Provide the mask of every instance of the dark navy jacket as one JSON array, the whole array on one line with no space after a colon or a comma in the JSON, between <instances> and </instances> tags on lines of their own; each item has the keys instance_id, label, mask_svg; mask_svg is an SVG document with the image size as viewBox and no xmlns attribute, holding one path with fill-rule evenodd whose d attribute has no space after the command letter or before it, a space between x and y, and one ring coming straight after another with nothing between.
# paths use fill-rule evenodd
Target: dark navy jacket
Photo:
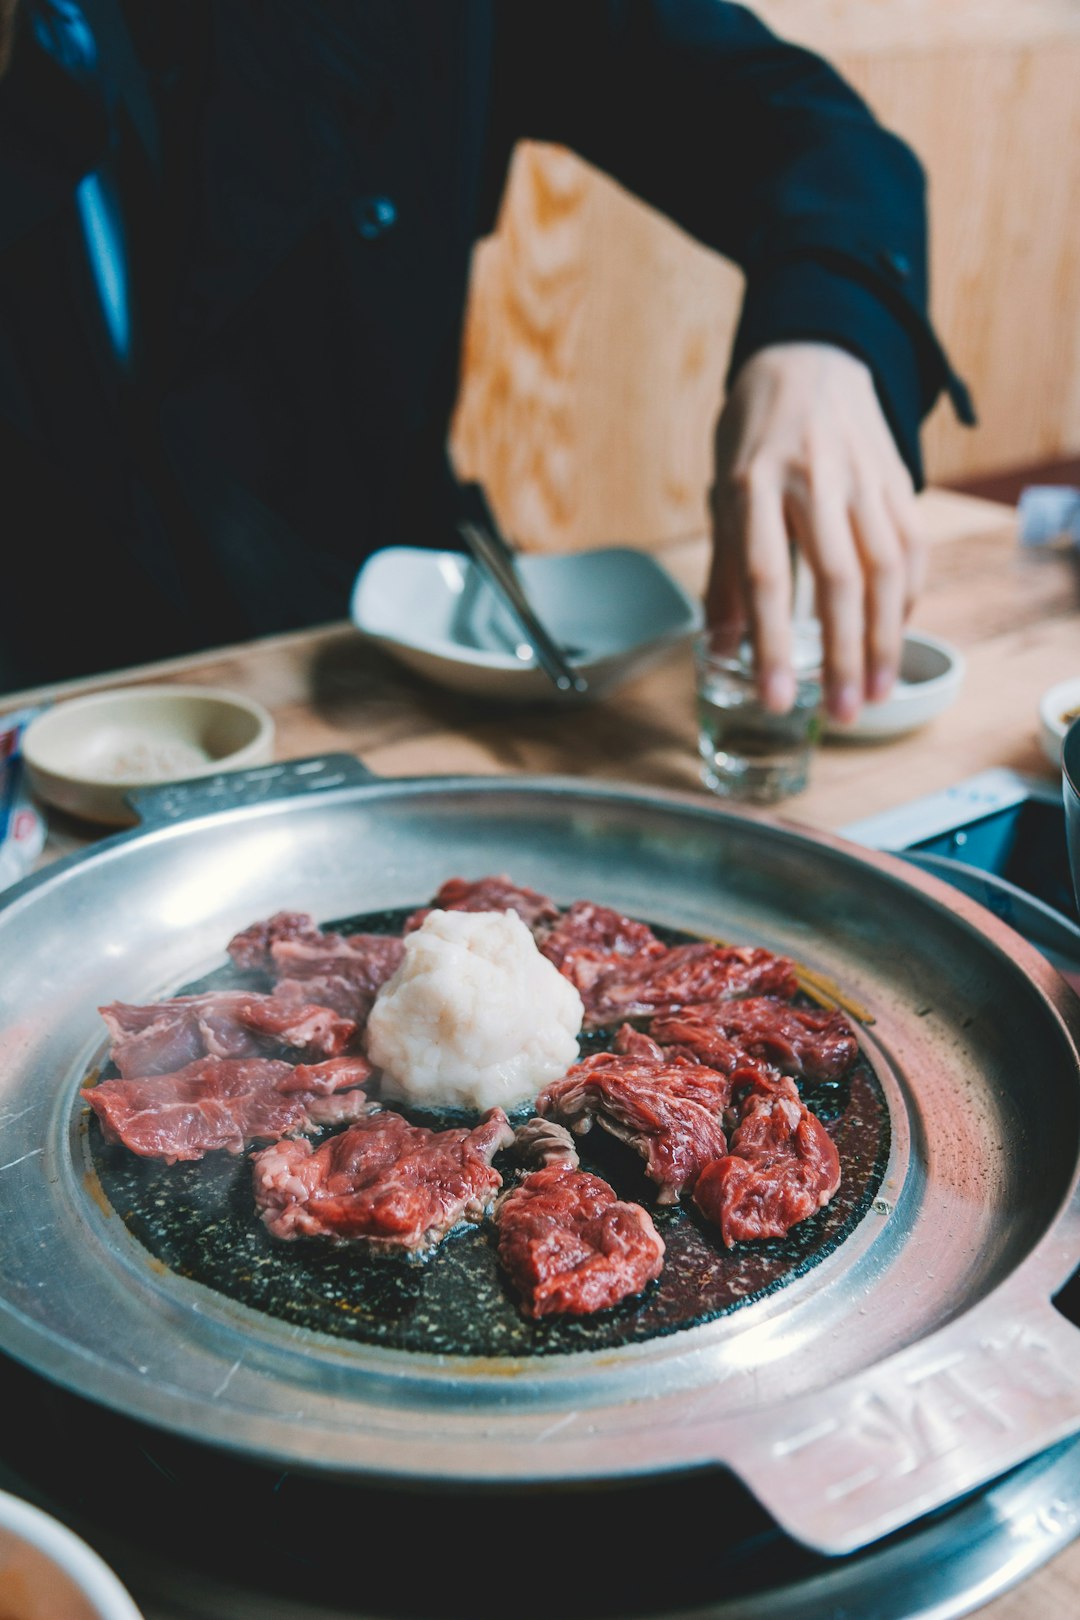
<instances>
[{"instance_id":1,"label":"dark navy jacket","mask_svg":"<svg viewBox=\"0 0 1080 1620\"><path fill-rule=\"evenodd\" d=\"M924 178L917 159L818 57L776 39L747 9L715 0L96 0L79 0L97 42L101 73L88 85L43 51L25 12L0 97L0 446L8 601L24 603L0 628L0 688L74 675L346 616L350 585L365 554L386 543L450 544L446 447L473 244L492 228L514 143L524 136L566 144L747 272L747 295L730 363L778 339L825 338L869 362L895 438L918 484L918 424L944 387L963 416L971 410L928 322ZM126 374L109 352L75 221L74 185L99 163L112 166L124 204L133 311L133 364Z\"/></svg>"}]
</instances>

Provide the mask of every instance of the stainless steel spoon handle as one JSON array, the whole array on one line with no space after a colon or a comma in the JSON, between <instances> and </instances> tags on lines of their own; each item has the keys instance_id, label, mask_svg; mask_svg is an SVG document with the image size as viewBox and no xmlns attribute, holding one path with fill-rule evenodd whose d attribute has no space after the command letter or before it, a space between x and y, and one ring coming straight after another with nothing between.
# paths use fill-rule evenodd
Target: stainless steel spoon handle
<instances>
[{"instance_id":1,"label":"stainless steel spoon handle","mask_svg":"<svg viewBox=\"0 0 1080 1620\"><path fill-rule=\"evenodd\" d=\"M528 598L517 572L512 549L500 534L489 512L482 490L476 485L465 485L462 491L465 514L459 518L457 527L472 556L514 617L532 647L537 662L560 692L586 693L588 688L587 678L572 669L553 638L541 622Z\"/></svg>"}]
</instances>

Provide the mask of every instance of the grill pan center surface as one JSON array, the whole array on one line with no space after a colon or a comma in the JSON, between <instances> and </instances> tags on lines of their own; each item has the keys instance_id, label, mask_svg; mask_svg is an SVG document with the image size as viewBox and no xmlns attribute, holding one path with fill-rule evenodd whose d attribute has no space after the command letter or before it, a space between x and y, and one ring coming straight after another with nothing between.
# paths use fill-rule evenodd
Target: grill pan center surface
<instances>
[{"instance_id":1,"label":"grill pan center surface","mask_svg":"<svg viewBox=\"0 0 1080 1620\"><path fill-rule=\"evenodd\" d=\"M664 1271L642 1295L592 1315L531 1321L519 1310L498 1268L492 1222L454 1231L425 1262L373 1253L362 1241L336 1246L318 1238L284 1243L270 1236L255 1215L249 1151L238 1158L216 1152L195 1163L165 1165L105 1141L96 1118L84 1119L93 1197L104 1196L140 1244L170 1272L281 1321L322 1335L405 1351L476 1358L519 1357L614 1349L710 1321L752 1303L807 1272L838 1247L867 1213L888 1163L890 1132L886 1100L869 1064L864 1057L843 1081L801 1085L803 1098L827 1126L841 1155L842 1185L826 1209L793 1228L786 1238L723 1246L718 1232L683 1204L659 1209L638 1157L598 1127L577 1141L583 1167L610 1181L619 1195L649 1207L666 1247ZM230 989L269 990L273 981L229 965L181 988L182 995ZM323 926L335 932L400 934L413 906L337 920ZM460 1112L424 1113L394 1105L414 1123L436 1129L476 1122ZM610 1048L614 1030L584 1037L581 1055ZM512 1150L497 1156L496 1166L510 1185L516 1168ZM652 926L667 944L690 942L693 935Z\"/></svg>"}]
</instances>

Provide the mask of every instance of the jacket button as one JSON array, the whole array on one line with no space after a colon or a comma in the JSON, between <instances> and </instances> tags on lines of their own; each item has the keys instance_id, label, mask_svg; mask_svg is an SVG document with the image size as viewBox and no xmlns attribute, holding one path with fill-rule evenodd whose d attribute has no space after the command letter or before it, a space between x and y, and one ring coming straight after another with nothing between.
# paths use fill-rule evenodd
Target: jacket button
<instances>
[{"instance_id":1,"label":"jacket button","mask_svg":"<svg viewBox=\"0 0 1080 1620\"><path fill-rule=\"evenodd\" d=\"M352 216L358 234L364 239L373 240L383 235L393 227L397 220L397 210L392 200L384 195L372 195L359 198L352 205Z\"/></svg>"},{"instance_id":2,"label":"jacket button","mask_svg":"<svg viewBox=\"0 0 1080 1620\"><path fill-rule=\"evenodd\" d=\"M912 271L912 266L909 258L901 252L883 249L878 254L879 263L898 280L906 280L910 278Z\"/></svg>"}]
</instances>

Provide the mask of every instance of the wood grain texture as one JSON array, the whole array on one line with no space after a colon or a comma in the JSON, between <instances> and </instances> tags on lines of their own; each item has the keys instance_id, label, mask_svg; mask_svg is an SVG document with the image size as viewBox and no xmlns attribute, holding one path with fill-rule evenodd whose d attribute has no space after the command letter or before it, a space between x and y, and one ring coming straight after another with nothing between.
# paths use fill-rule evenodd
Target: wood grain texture
<instances>
[{"instance_id":1,"label":"wood grain texture","mask_svg":"<svg viewBox=\"0 0 1080 1620\"><path fill-rule=\"evenodd\" d=\"M977 431L966 430L942 401L923 432L928 475L938 481L1067 455L1080 446L1080 93L1080 36L1033 46L1003 48L976 44L964 49L839 62L879 116L907 139L927 167L930 197L932 306L946 347L974 394L980 416Z\"/></svg>"},{"instance_id":2,"label":"wood grain texture","mask_svg":"<svg viewBox=\"0 0 1080 1620\"><path fill-rule=\"evenodd\" d=\"M1011 46L1080 36L1080 10L1073 0L961 0L757 0L752 9L777 32L830 56L838 50L863 56L891 55L898 51L935 51L941 47L969 47L973 44Z\"/></svg>"},{"instance_id":3,"label":"wood grain texture","mask_svg":"<svg viewBox=\"0 0 1080 1620\"><path fill-rule=\"evenodd\" d=\"M517 151L497 232L477 249L452 450L461 471L488 484L499 519L529 549L567 549L607 543L658 544L703 526L711 471L711 437L743 288L741 274L568 152L527 143ZM929 173L932 304L938 331L977 399L979 427L964 429L943 400L923 430L928 478L939 482L1074 454L1080 449L1080 8L1073 0L987 0L766 0L756 8L776 30L829 56L885 123L910 141Z\"/></svg>"},{"instance_id":4,"label":"wood grain texture","mask_svg":"<svg viewBox=\"0 0 1080 1620\"><path fill-rule=\"evenodd\" d=\"M528 549L563 549L617 543L646 544L702 529L711 467L711 433L722 396L722 379L742 283L736 268L701 247L569 152L524 142L516 153L497 234L477 249L453 448L459 472L485 481L501 524Z\"/></svg>"}]
</instances>

